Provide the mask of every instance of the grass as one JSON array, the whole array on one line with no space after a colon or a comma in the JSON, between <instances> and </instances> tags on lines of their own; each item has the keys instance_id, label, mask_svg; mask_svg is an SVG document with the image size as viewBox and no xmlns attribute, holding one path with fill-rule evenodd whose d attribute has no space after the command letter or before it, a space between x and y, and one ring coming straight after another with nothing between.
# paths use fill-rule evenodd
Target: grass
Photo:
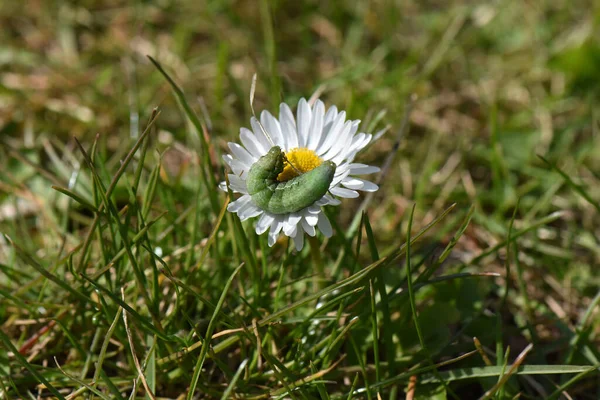
<instances>
[{"instance_id":1,"label":"grass","mask_svg":"<svg viewBox=\"0 0 600 400\"><path fill-rule=\"evenodd\" d=\"M458 399L597 399L600 395L600 325L598 315L600 296L600 139L598 133L598 8L593 2L492 2L469 7L455 0L440 5L418 2L212 2L172 1L120 3L106 0L76 4L57 1L0 3L0 233L0 398L125 398ZM220 157L251 117L250 90L253 73L258 73L253 109L275 111L282 100L292 104L317 92L328 105L335 104L369 132L391 129L360 155L359 161L383 167L378 192L327 210L334 229L334 237L311 239L299 253L283 237L270 249L264 236L255 236L252 221L242 223L225 209L232 196L215 189L226 171Z\"/></svg>"}]
</instances>

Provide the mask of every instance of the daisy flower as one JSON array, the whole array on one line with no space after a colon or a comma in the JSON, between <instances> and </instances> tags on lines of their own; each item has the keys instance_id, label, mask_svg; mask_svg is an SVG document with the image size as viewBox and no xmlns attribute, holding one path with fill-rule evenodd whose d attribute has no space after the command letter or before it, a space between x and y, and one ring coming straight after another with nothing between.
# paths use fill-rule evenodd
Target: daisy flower
<instances>
[{"instance_id":1,"label":"daisy flower","mask_svg":"<svg viewBox=\"0 0 600 400\"><path fill-rule=\"evenodd\" d=\"M358 131L360 120L346 120L346 113L333 106L326 110L322 101L317 100L312 107L305 99L301 99L298 105L296 119L287 104L281 103L278 119L265 110L260 114L260 123L253 116L251 120L251 130L241 127L240 136L242 145L233 142L228 143L231 153L223 156L233 173L228 175L230 188L233 192L243 195L228 205L228 211L237 213L241 221L254 217L259 217L255 230L258 235L268 232L268 244L272 247L280 233L292 238L298 251L303 247L305 231L309 236L315 236L317 227L327 238L333 234L332 227L321 207L328 205L336 206L342 202L337 198L355 198L359 196L357 190L369 192L377 191L378 186L371 182L354 176L378 172L380 168L352 162L357 154L371 141L372 135ZM283 170L277 177L277 181L284 182L312 170L327 160L336 164L334 177L329 186L328 192L312 204L296 212L275 214L259 207L248 192L246 181L250 168L274 146L279 146L285 154L287 161ZM226 191L225 181L219 186Z\"/></svg>"}]
</instances>

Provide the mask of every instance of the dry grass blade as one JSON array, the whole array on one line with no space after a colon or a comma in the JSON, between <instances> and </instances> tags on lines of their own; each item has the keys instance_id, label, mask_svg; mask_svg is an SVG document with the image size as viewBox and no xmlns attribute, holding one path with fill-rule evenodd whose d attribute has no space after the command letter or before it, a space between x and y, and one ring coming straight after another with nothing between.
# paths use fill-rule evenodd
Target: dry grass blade
<instances>
[{"instance_id":1,"label":"dry grass blade","mask_svg":"<svg viewBox=\"0 0 600 400\"><path fill-rule=\"evenodd\" d=\"M109 400L109 397L108 397L104 394L92 386L86 383L80 379L74 376L69 374L65 371L63 370L55 356L54 360L57 367L66 377L89 390L101 398L107 400ZM71 394L67 398L67 400L73 398ZM80 395L80 393L79 393L75 395Z\"/></svg>"},{"instance_id":2,"label":"dry grass blade","mask_svg":"<svg viewBox=\"0 0 600 400\"><path fill-rule=\"evenodd\" d=\"M141 367L135 351L135 348L130 328L129 327L127 317L127 311L123 311L123 319L130 348L132 357L136 366L138 374L138 378L141 379L143 385L146 391L146 393L152 400L156 399L146 380L144 373ZM124 288L121 288L121 296L124 303L125 301Z\"/></svg>"},{"instance_id":3,"label":"dry grass blade","mask_svg":"<svg viewBox=\"0 0 600 400\"><path fill-rule=\"evenodd\" d=\"M533 344L529 344L518 356L507 372L503 375L499 381L482 396L481 395L480 400L490 399L508 380L517 370L523 362L528 354L533 348Z\"/></svg>"},{"instance_id":4,"label":"dry grass blade","mask_svg":"<svg viewBox=\"0 0 600 400\"><path fill-rule=\"evenodd\" d=\"M345 354L328 368L300 379L290 384L290 389L293 389L309 383L326 375L335 369L345 357ZM279 396L289 391L287 388L282 388L271 392L269 396Z\"/></svg>"}]
</instances>

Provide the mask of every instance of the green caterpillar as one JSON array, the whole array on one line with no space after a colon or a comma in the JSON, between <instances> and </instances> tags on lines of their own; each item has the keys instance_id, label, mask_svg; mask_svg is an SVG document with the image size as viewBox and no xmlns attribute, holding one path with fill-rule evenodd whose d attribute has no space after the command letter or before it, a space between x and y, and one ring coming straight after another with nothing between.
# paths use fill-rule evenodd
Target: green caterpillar
<instances>
[{"instance_id":1,"label":"green caterpillar","mask_svg":"<svg viewBox=\"0 0 600 400\"><path fill-rule=\"evenodd\" d=\"M285 155L279 146L274 146L250 168L246 181L248 192L251 196L254 203L261 208L273 214L280 214L293 213L311 205L327 193L335 174L336 164L330 161L326 161L310 171L284 182L278 182L277 178L284 168Z\"/></svg>"}]
</instances>

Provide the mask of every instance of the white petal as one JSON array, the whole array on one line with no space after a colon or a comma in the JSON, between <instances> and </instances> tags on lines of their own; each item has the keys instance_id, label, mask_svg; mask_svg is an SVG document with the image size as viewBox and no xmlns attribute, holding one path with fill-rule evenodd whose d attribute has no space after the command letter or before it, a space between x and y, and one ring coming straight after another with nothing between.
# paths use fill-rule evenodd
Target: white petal
<instances>
[{"instance_id":1,"label":"white petal","mask_svg":"<svg viewBox=\"0 0 600 400\"><path fill-rule=\"evenodd\" d=\"M323 144L318 150L317 153L325 159L330 160L332 156L327 156L327 154L337 154L339 146L348 146L348 143L342 142L341 138L349 135L352 128L352 122L348 121L344 122L344 118L346 117L346 113L342 111L334 122L330 130L327 134L327 138Z\"/></svg>"},{"instance_id":2,"label":"white petal","mask_svg":"<svg viewBox=\"0 0 600 400\"><path fill-rule=\"evenodd\" d=\"M341 204L341 201L333 197L328 194L326 194L320 199L316 202L315 201L315 205L319 206L319 207L327 205L331 205L336 206Z\"/></svg>"},{"instance_id":3,"label":"white petal","mask_svg":"<svg viewBox=\"0 0 600 400\"><path fill-rule=\"evenodd\" d=\"M321 212L321 208L318 206L314 204L305 209L308 213L315 214L317 214Z\"/></svg>"},{"instance_id":4,"label":"white petal","mask_svg":"<svg viewBox=\"0 0 600 400\"><path fill-rule=\"evenodd\" d=\"M336 175L351 171L350 170L350 164L346 162L341 162L343 163L337 164L336 171L335 170Z\"/></svg>"},{"instance_id":5,"label":"white petal","mask_svg":"<svg viewBox=\"0 0 600 400\"><path fill-rule=\"evenodd\" d=\"M237 213L240 209L251 201L251 196L249 195L246 195L242 196L238 199L228 204L227 209L229 211L233 213Z\"/></svg>"},{"instance_id":6,"label":"white petal","mask_svg":"<svg viewBox=\"0 0 600 400\"><path fill-rule=\"evenodd\" d=\"M298 143L299 147L306 147L310 127L312 118L312 112L310 107L303 97L299 102L297 112L297 121L298 139Z\"/></svg>"},{"instance_id":7,"label":"white petal","mask_svg":"<svg viewBox=\"0 0 600 400\"><path fill-rule=\"evenodd\" d=\"M274 219L272 223L271 222L270 233L275 235L276 236L278 235L283 227L283 220L281 216L279 215L275 215Z\"/></svg>"},{"instance_id":8,"label":"white petal","mask_svg":"<svg viewBox=\"0 0 600 400\"><path fill-rule=\"evenodd\" d=\"M370 166L365 164L355 163L351 163L353 164L349 164L350 172L351 175L355 175L368 174L375 173L380 171L380 168L375 166Z\"/></svg>"},{"instance_id":9,"label":"white petal","mask_svg":"<svg viewBox=\"0 0 600 400\"><path fill-rule=\"evenodd\" d=\"M321 139L323 129L323 123L324 119L325 109L323 102L319 100L317 100L313 108L312 119L308 135L308 139L305 147L315 151Z\"/></svg>"},{"instance_id":10,"label":"white petal","mask_svg":"<svg viewBox=\"0 0 600 400\"><path fill-rule=\"evenodd\" d=\"M253 207L255 208L251 211L252 212L248 211L249 213L247 217L248 218L253 218L263 214L264 212L263 210L256 206Z\"/></svg>"},{"instance_id":11,"label":"white petal","mask_svg":"<svg viewBox=\"0 0 600 400\"><path fill-rule=\"evenodd\" d=\"M248 165L252 165L256 160L255 159L245 148L240 145L239 144L230 142L228 145L234 156L239 160Z\"/></svg>"},{"instance_id":12,"label":"white petal","mask_svg":"<svg viewBox=\"0 0 600 400\"><path fill-rule=\"evenodd\" d=\"M329 206L330 205L336 206L341 204L341 201L338 199L334 197L329 195L330 194L326 194L325 197L327 198Z\"/></svg>"},{"instance_id":13,"label":"white petal","mask_svg":"<svg viewBox=\"0 0 600 400\"><path fill-rule=\"evenodd\" d=\"M255 117L251 117L251 122L252 130L257 138L257 139L264 149L267 149L267 152L272 146L271 141L265 135L265 133L261 127L261 125Z\"/></svg>"},{"instance_id":14,"label":"white petal","mask_svg":"<svg viewBox=\"0 0 600 400\"><path fill-rule=\"evenodd\" d=\"M299 232L298 225L294 225L292 230L287 233L285 231L285 226L284 229L284 234L289 237L295 237L298 233Z\"/></svg>"},{"instance_id":15,"label":"white petal","mask_svg":"<svg viewBox=\"0 0 600 400\"><path fill-rule=\"evenodd\" d=\"M221 181L223 182L220 182L218 186L220 190L225 191L226 193L227 189L227 185L225 181Z\"/></svg>"},{"instance_id":16,"label":"white petal","mask_svg":"<svg viewBox=\"0 0 600 400\"><path fill-rule=\"evenodd\" d=\"M330 185L330 187L334 187L339 185L339 183L343 180L349 175L349 171L347 169L346 171L339 174L338 175L337 171L336 169L336 173Z\"/></svg>"},{"instance_id":17,"label":"white petal","mask_svg":"<svg viewBox=\"0 0 600 400\"><path fill-rule=\"evenodd\" d=\"M330 192L335 195L339 197L348 198L355 198L359 197L359 195L357 191L342 188L340 187L335 187L331 189L330 188Z\"/></svg>"},{"instance_id":18,"label":"white petal","mask_svg":"<svg viewBox=\"0 0 600 400\"><path fill-rule=\"evenodd\" d=\"M358 133L358 128L360 124L360 120L356 119L355 120L351 122L350 132L348 134L344 140L348 143L355 143L357 140L357 136L364 137L366 134L362 132Z\"/></svg>"},{"instance_id":19,"label":"white petal","mask_svg":"<svg viewBox=\"0 0 600 400\"><path fill-rule=\"evenodd\" d=\"M238 176L233 174L228 174L228 177L230 185L231 190L234 192L247 194L248 193L245 180L244 180Z\"/></svg>"},{"instance_id":20,"label":"white petal","mask_svg":"<svg viewBox=\"0 0 600 400\"><path fill-rule=\"evenodd\" d=\"M340 132L344 125L346 112L342 111L336 117L326 128L330 129L324 129L323 137L322 138L322 143L318 147L316 151L319 156L325 154L336 141Z\"/></svg>"},{"instance_id":21,"label":"white petal","mask_svg":"<svg viewBox=\"0 0 600 400\"><path fill-rule=\"evenodd\" d=\"M341 182L343 186L350 189L366 191L367 192L372 192L377 191L379 187L375 184L369 181L364 180L359 178L350 177L345 179Z\"/></svg>"},{"instance_id":22,"label":"white petal","mask_svg":"<svg viewBox=\"0 0 600 400\"><path fill-rule=\"evenodd\" d=\"M321 157L326 160L331 160L344 149L348 149L350 144L347 138L349 135L352 128L352 124L351 121L347 121L339 131L337 132L336 139L331 145L330 149Z\"/></svg>"},{"instance_id":23,"label":"white petal","mask_svg":"<svg viewBox=\"0 0 600 400\"><path fill-rule=\"evenodd\" d=\"M274 216L268 213L264 212L259 219L256 225L255 229L257 234L260 235L264 233L270 226L274 220Z\"/></svg>"},{"instance_id":24,"label":"white petal","mask_svg":"<svg viewBox=\"0 0 600 400\"><path fill-rule=\"evenodd\" d=\"M372 182L358 178L357 179L362 181L363 182L363 186L360 190L367 192L374 192L378 190L379 188L380 187L376 184ZM344 184L343 181L342 184Z\"/></svg>"},{"instance_id":25,"label":"white petal","mask_svg":"<svg viewBox=\"0 0 600 400\"><path fill-rule=\"evenodd\" d=\"M245 220L259 215L263 213L263 210L259 208L250 201L240 208L240 209L237 214L241 221L245 221Z\"/></svg>"},{"instance_id":26,"label":"white petal","mask_svg":"<svg viewBox=\"0 0 600 400\"><path fill-rule=\"evenodd\" d=\"M364 136L363 137L362 143L358 144L355 146L354 146L357 150L358 151L362 150L365 147L370 143L373 136L370 134L363 133Z\"/></svg>"},{"instance_id":27,"label":"white petal","mask_svg":"<svg viewBox=\"0 0 600 400\"><path fill-rule=\"evenodd\" d=\"M359 190L360 189L364 186L363 181L358 179L358 178L349 177L342 180L341 183L344 187L355 190Z\"/></svg>"},{"instance_id":28,"label":"white petal","mask_svg":"<svg viewBox=\"0 0 600 400\"><path fill-rule=\"evenodd\" d=\"M352 139L352 143L348 147L343 149L344 150L335 156L330 160L336 163L340 163L344 160L351 162L356 154L366 146L370 141L372 136L369 134L359 133Z\"/></svg>"},{"instance_id":29,"label":"white petal","mask_svg":"<svg viewBox=\"0 0 600 400\"><path fill-rule=\"evenodd\" d=\"M319 229L323 234L326 237L331 237L333 234L333 232L331 224L327 217L324 213L320 213L319 216L318 224L317 225Z\"/></svg>"},{"instance_id":30,"label":"white petal","mask_svg":"<svg viewBox=\"0 0 600 400\"><path fill-rule=\"evenodd\" d=\"M222 159L226 162L227 166L228 164L231 168L231 162L233 161L233 157L229 154L226 154L222 155Z\"/></svg>"},{"instance_id":31,"label":"white petal","mask_svg":"<svg viewBox=\"0 0 600 400\"><path fill-rule=\"evenodd\" d=\"M267 153L268 149L265 149L254 134L250 130L246 128L240 128L240 138L243 145L254 158L257 159Z\"/></svg>"},{"instance_id":32,"label":"white petal","mask_svg":"<svg viewBox=\"0 0 600 400\"><path fill-rule=\"evenodd\" d=\"M320 214L312 214L308 212L307 211L304 215L303 221L306 221L307 224L313 226L314 226L317 224L318 220L318 215Z\"/></svg>"},{"instance_id":33,"label":"white petal","mask_svg":"<svg viewBox=\"0 0 600 400\"><path fill-rule=\"evenodd\" d=\"M283 229L284 233L288 236L292 236L293 232L296 228L302 217L297 213L287 214L283 222Z\"/></svg>"},{"instance_id":34,"label":"white petal","mask_svg":"<svg viewBox=\"0 0 600 400\"><path fill-rule=\"evenodd\" d=\"M357 152L361 150L371 141L372 135L370 134L362 133L362 132L357 134L353 137L352 142L349 149L349 152L355 151Z\"/></svg>"},{"instance_id":35,"label":"white petal","mask_svg":"<svg viewBox=\"0 0 600 400\"><path fill-rule=\"evenodd\" d=\"M233 174L234 175L238 176L245 180L246 178L247 173L250 169L250 166L237 159L232 159L231 163L231 167Z\"/></svg>"},{"instance_id":36,"label":"white petal","mask_svg":"<svg viewBox=\"0 0 600 400\"><path fill-rule=\"evenodd\" d=\"M281 130L279 122L266 110L261 113L261 122L266 131L270 134L273 141L275 145L279 146L283 149L285 149L285 142Z\"/></svg>"},{"instance_id":37,"label":"white petal","mask_svg":"<svg viewBox=\"0 0 600 400\"><path fill-rule=\"evenodd\" d=\"M290 213L292 214L288 214L288 218L287 219L289 224L297 225L302 217L299 213Z\"/></svg>"},{"instance_id":38,"label":"white petal","mask_svg":"<svg viewBox=\"0 0 600 400\"><path fill-rule=\"evenodd\" d=\"M277 239L278 234L274 234L270 232L269 231L268 238L268 243L269 247L272 247L275 243Z\"/></svg>"},{"instance_id":39,"label":"white petal","mask_svg":"<svg viewBox=\"0 0 600 400\"><path fill-rule=\"evenodd\" d=\"M331 124L336 118L338 114L338 111L336 106L334 105L329 108L326 113L324 119L324 132L326 132L325 128L328 129L330 128Z\"/></svg>"},{"instance_id":40,"label":"white petal","mask_svg":"<svg viewBox=\"0 0 600 400\"><path fill-rule=\"evenodd\" d=\"M317 215L321 212L321 208L313 204L312 206L307 207L300 211L301 214L303 218L310 218ZM310 224L313 225L315 224Z\"/></svg>"},{"instance_id":41,"label":"white petal","mask_svg":"<svg viewBox=\"0 0 600 400\"><path fill-rule=\"evenodd\" d=\"M303 247L304 241L304 235L302 232L298 232L293 238L294 239L295 247L297 251L301 251Z\"/></svg>"},{"instance_id":42,"label":"white petal","mask_svg":"<svg viewBox=\"0 0 600 400\"><path fill-rule=\"evenodd\" d=\"M292 113L288 105L282 102L280 105L279 121L281 126L282 133L287 146L285 149L285 151L298 147L298 140L296 128L296 124Z\"/></svg>"},{"instance_id":43,"label":"white petal","mask_svg":"<svg viewBox=\"0 0 600 400\"><path fill-rule=\"evenodd\" d=\"M329 205L329 203L328 199L325 194L325 196L318 200L313 204L319 207L326 206L324 205Z\"/></svg>"},{"instance_id":44,"label":"white petal","mask_svg":"<svg viewBox=\"0 0 600 400\"><path fill-rule=\"evenodd\" d=\"M303 230L310 236L313 237L317 234L316 233L315 227L308 224L305 219L301 219L303 220L301 221ZM302 232L298 233L301 234L301 233Z\"/></svg>"}]
</instances>

